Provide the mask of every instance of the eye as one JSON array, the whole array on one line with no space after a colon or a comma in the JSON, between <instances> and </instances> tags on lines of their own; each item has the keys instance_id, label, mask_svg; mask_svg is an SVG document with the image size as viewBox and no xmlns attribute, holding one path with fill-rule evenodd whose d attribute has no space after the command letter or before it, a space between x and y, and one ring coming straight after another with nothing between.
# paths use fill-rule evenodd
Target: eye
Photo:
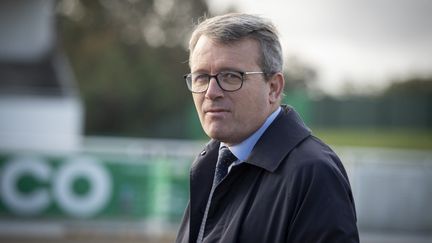
<instances>
[{"instance_id":1,"label":"eye","mask_svg":"<svg viewBox=\"0 0 432 243\"><path fill-rule=\"evenodd\" d=\"M195 83L204 83L208 82L209 78L209 75L205 74L193 74L192 77L192 81Z\"/></svg>"},{"instance_id":2,"label":"eye","mask_svg":"<svg viewBox=\"0 0 432 243\"><path fill-rule=\"evenodd\" d=\"M232 83L241 82L242 78L242 77L241 73L235 72L224 72L220 74L223 81L226 82Z\"/></svg>"}]
</instances>

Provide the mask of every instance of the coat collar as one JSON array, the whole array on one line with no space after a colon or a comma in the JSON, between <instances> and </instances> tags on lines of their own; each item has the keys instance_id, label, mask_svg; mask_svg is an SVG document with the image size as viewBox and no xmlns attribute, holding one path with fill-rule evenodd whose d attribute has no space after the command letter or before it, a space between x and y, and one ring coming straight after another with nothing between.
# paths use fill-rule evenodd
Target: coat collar
<instances>
[{"instance_id":1,"label":"coat collar","mask_svg":"<svg viewBox=\"0 0 432 243\"><path fill-rule=\"evenodd\" d=\"M292 107L284 105L283 104L281 113L279 115L258 141L251 153L249 157L245 162L265 169L270 172L274 172L278 167L282 161L301 141L310 136L311 132L309 128L304 124L299 115Z\"/></svg>"},{"instance_id":2,"label":"coat collar","mask_svg":"<svg viewBox=\"0 0 432 243\"><path fill-rule=\"evenodd\" d=\"M278 167L284 157L302 141L309 136L310 136L311 132L301 119L298 113L291 106L282 105L282 110L278 116L263 134L257 142L250 155L245 162L265 169L270 172L274 172ZM203 173L212 178L213 170L217 159L220 142L213 139L209 141L192 166L192 177L196 174L201 174ZM199 162L204 160L205 163ZM208 170L212 171L209 174Z\"/></svg>"}]
</instances>

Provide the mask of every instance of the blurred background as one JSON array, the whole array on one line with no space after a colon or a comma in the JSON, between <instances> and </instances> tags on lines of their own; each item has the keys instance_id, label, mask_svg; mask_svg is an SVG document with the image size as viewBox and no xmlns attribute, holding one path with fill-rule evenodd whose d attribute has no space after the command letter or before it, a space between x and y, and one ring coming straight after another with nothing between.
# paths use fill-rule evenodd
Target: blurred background
<instances>
[{"instance_id":1,"label":"blurred background","mask_svg":"<svg viewBox=\"0 0 432 243\"><path fill-rule=\"evenodd\" d=\"M285 76L287 81L284 102L293 106L299 112L315 134L333 147L340 156L348 171L355 199L362 242L432 242L432 44L432 2L427 0L305 1L268 0L264 2L245 0L234 1L198 0L100 0L96 1L72 0L44 0L22 1L5 0L0 2L0 242L173 242L177 228L188 199L188 172L191 162L207 140L200 126L191 97L181 76L188 72L187 42L194 25L201 17L236 11L259 14L272 20L279 28L285 53Z\"/></svg>"}]
</instances>

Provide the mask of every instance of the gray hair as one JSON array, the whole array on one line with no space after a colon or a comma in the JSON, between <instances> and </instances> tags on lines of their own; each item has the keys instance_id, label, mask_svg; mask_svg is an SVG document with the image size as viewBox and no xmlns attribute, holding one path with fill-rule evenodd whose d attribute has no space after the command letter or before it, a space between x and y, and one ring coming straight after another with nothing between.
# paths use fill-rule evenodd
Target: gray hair
<instances>
[{"instance_id":1,"label":"gray hair","mask_svg":"<svg viewBox=\"0 0 432 243\"><path fill-rule=\"evenodd\" d=\"M260 60L257 60L263 72L269 75L282 71L283 61L281 44L280 44L276 28L269 20L255 15L233 13L206 19L197 25L191 37L189 44L190 58L199 38L204 35L219 42L227 44L247 38L255 39L260 44L261 52Z\"/></svg>"}]
</instances>

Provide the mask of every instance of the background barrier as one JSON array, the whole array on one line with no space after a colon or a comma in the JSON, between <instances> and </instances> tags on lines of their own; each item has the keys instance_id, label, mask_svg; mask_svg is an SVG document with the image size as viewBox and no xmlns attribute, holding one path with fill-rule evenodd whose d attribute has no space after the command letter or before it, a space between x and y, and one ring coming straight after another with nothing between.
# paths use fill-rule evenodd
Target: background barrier
<instances>
[{"instance_id":1,"label":"background barrier","mask_svg":"<svg viewBox=\"0 0 432 243\"><path fill-rule=\"evenodd\" d=\"M2 151L0 157L0 236L11 235L23 235L34 236L40 234L53 237L77 234L120 234L170 235L168 242L173 239L188 199L189 168L192 161L205 144L201 141L128 139L89 137L84 140L82 151L59 154L39 153L35 151ZM358 224L361 232L386 232L392 235L401 232L426 235L432 240L432 153L428 151L337 147L336 151L340 156L348 172L356 202L358 217Z\"/></svg>"}]
</instances>

